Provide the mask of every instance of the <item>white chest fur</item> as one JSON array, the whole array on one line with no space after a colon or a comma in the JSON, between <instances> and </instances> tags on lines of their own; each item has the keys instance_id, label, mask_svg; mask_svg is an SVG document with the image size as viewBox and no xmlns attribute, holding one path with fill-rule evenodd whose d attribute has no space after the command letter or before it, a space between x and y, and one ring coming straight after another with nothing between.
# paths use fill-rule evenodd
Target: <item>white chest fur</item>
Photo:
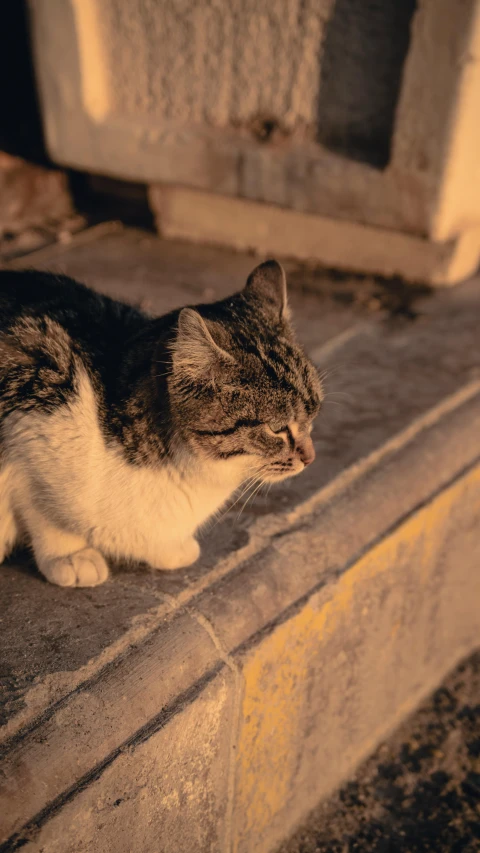
<instances>
[{"instance_id":1,"label":"white chest fur","mask_svg":"<svg viewBox=\"0 0 480 853\"><path fill-rule=\"evenodd\" d=\"M170 464L154 469L129 464L123 459L119 447L107 446L100 429L93 390L87 376L79 375L77 398L52 415L26 414L11 417L5 428L7 459L11 472L12 503L22 515L22 504L33 499L44 515L62 528L84 537L89 544L112 556L146 561L151 564L161 566L165 556L190 539L197 528L222 506L242 480L242 470L237 458L224 462L193 465L187 476L183 476Z\"/></svg>"}]
</instances>

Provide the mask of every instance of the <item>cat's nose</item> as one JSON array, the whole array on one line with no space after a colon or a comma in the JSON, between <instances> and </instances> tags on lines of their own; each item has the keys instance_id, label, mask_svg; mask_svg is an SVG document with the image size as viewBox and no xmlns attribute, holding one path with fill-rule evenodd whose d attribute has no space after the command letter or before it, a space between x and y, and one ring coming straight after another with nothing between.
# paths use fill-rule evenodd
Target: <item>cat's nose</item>
<instances>
[{"instance_id":1,"label":"cat's nose","mask_svg":"<svg viewBox=\"0 0 480 853\"><path fill-rule=\"evenodd\" d=\"M296 449L297 454L306 467L314 461L315 457L315 451L313 443L311 438L307 436L307 438L298 443Z\"/></svg>"}]
</instances>

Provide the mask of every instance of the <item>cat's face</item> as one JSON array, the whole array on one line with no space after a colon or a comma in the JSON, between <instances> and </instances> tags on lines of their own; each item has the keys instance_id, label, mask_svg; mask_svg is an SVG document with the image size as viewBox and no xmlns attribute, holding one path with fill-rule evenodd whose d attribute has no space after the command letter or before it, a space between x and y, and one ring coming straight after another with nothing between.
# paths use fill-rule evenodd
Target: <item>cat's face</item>
<instances>
[{"instance_id":1,"label":"cat's face","mask_svg":"<svg viewBox=\"0 0 480 853\"><path fill-rule=\"evenodd\" d=\"M310 435L313 420L318 413L322 398L322 388L316 370L295 341L288 319L284 271L278 263L271 261L257 267L250 276L244 291L218 303L193 309L187 308L180 313L177 338L173 347L170 391L173 415L183 438L196 453L216 460L236 459L245 472L268 483L300 473L316 457Z\"/></svg>"}]
</instances>

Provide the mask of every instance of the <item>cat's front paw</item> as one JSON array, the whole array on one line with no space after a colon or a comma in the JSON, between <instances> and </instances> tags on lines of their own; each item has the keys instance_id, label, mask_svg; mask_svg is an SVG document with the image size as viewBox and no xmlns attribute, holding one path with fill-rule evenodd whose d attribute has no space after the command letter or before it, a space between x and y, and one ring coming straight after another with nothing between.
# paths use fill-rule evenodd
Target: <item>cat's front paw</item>
<instances>
[{"instance_id":1,"label":"cat's front paw","mask_svg":"<svg viewBox=\"0 0 480 853\"><path fill-rule=\"evenodd\" d=\"M179 544L174 548L165 549L156 563L154 567L163 570L174 570L188 567L197 561L200 555L201 551L199 544L193 537Z\"/></svg>"},{"instance_id":2,"label":"cat's front paw","mask_svg":"<svg viewBox=\"0 0 480 853\"><path fill-rule=\"evenodd\" d=\"M93 548L86 548L72 554L47 561L40 566L41 571L50 582L57 585L69 587L91 587L103 583L108 577L109 572L107 564L101 554Z\"/></svg>"}]
</instances>

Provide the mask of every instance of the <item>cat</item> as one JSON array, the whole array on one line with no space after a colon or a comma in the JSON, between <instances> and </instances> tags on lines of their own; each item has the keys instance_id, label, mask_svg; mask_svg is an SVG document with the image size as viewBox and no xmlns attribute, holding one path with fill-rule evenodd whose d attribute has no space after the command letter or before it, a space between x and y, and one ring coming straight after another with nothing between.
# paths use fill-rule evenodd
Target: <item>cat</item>
<instances>
[{"instance_id":1,"label":"cat","mask_svg":"<svg viewBox=\"0 0 480 853\"><path fill-rule=\"evenodd\" d=\"M285 274L279 262L269 260L254 269L242 291L220 301L177 310L156 319L135 308L99 294L65 276L35 271L0 271L0 564L18 543L31 544L38 569L49 582L64 586L94 586L105 581L109 573L106 558L141 561L159 569L172 570L193 564L201 552L194 533L245 483L278 481L298 473L313 461L315 454L310 432L322 400L322 387L317 372L296 341L289 320Z\"/></svg>"}]
</instances>

